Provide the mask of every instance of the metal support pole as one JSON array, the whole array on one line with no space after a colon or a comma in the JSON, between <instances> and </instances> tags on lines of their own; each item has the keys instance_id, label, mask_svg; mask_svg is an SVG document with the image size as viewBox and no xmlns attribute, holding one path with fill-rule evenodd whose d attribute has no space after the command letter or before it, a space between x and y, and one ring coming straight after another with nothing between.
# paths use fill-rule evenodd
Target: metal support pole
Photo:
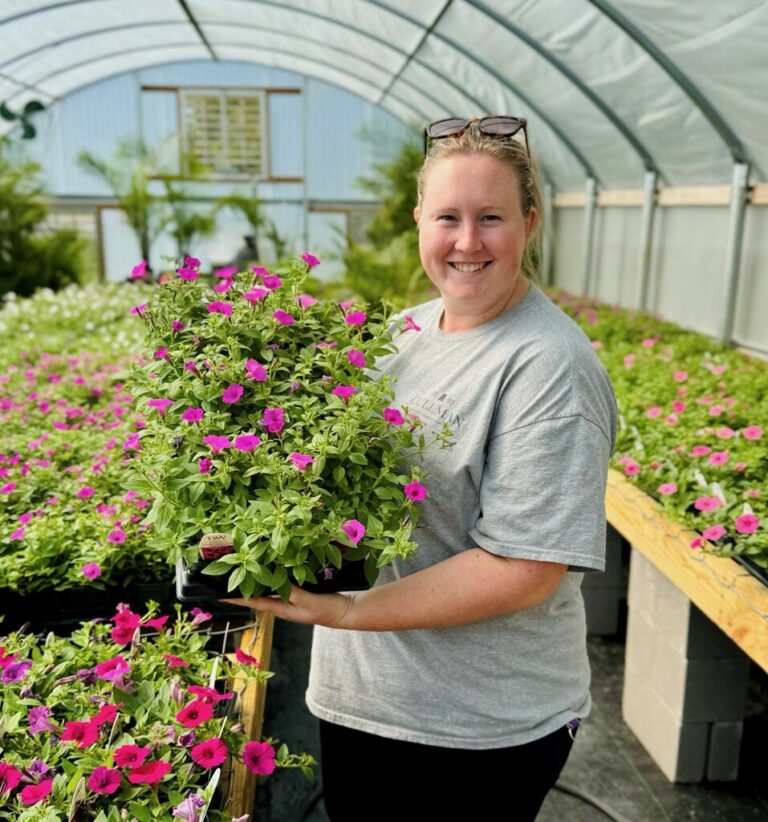
<instances>
[{"instance_id":1,"label":"metal support pole","mask_svg":"<svg viewBox=\"0 0 768 822\"><path fill-rule=\"evenodd\" d=\"M303 208L303 220L302 227L304 251L310 251L309 226L309 208L308 177L309 173L308 164L310 135L309 130L308 103L308 92L307 85L308 79L304 77L302 83L302 91L301 95L302 101L301 109L302 115L302 186Z\"/></svg>"},{"instance_id":2,"label":"metal support pole","mask_svg":"<svg viewBox=\"0 0 768 822\"><path fill-rule=\"evenodd\" d=\"M650 269L650 258L652 246L654 216L656 201L656 190L658 175L653 170L644 174L644 193L641 217L641 222L638 277L640 282L639 299L639 309L648 310L648 300Z\"/></svg>"},{"instance_id":3,"label":"metal support pole","mask_svg":"<svg viewBox=\"0 0 768 822\"><path fill-rule=\"evenodd\" d=\"M594 225L597 183L593 177L587 177L585 189L585 200L582 236L582 295L589 296L592 253L592 240Z\"/></svg>"},{"instance_id":4,"label":"metal support pole","mask_svg":"<svg viewBox=\"0 0 768 822\"><path fill-rule=\"evenodd\" d=\"M747 188L749 172L749 165L745 163L736 163L733 170L728 238L726 250L726 265L724 281L724 294L720 336L722 341L727 344L731 343L734 321L736 293L737 289L743 239L744 214L747 201Z\"/></svg>"},{"instance_id":5,"label":"metal support pole","mask_svg":"<svg viewBox=\"0 0 768 822\"><path fill-rule=\"evenodd\" d=\"M541 280L544 285L552 285L553 275L552 265L553 261L554 233L554 228L553 219L554 215L553 202L553 187L550 183L546 183L543 187L542 197L543 201L543 222L542 243Z\"/></svg>"}]
</instances>

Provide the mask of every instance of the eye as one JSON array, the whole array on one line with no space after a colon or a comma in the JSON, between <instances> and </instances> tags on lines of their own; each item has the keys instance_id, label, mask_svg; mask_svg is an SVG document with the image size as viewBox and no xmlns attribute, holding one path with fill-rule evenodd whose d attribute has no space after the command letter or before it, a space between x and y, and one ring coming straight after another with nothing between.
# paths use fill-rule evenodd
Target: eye
<instances>
[{"instance_id":1,"label":"eye","mask_svg":"<svg viewBox=\"0 0 768 822\"><path fill-rule=\"evenodd\" d=\"M487 214L480 218L484 221L496 221L501 220L501 219L500 215L494 214Z\"/></svg>"},{"instance_id":2,"label":"eye","mask_svg":"<svg viewBox=\"0 0 768 822\"><path fill-rule=\"evenodd\" d=\"M440 214L442 215L438 215L437 220L440 221L449 221L451 222L456 220L456 219L455 215L449 214Z\"/></svg>"}]
</instances>

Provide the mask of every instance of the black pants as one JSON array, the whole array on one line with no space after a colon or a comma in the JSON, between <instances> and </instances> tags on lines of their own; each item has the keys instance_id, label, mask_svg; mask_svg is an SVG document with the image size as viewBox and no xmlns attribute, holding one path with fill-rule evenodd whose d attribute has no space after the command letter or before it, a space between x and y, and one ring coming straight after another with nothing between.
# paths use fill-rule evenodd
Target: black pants
<instances>
[{"instance_id":1,"label":"black pants","mask_svg":"<svg viewBox=\"0 0 768 822\"><path fill-rule=\"evenodd\" d=\"M477 751L423 745L380 737L320 721L321 763L325 806L330 822L381 822L385 820L438 822L484 822L489 819L510 822L533 822L547 793L556 781L570 753L572 738L565 727L543 738L521 746Z\"/></svg>"}]
</instances>

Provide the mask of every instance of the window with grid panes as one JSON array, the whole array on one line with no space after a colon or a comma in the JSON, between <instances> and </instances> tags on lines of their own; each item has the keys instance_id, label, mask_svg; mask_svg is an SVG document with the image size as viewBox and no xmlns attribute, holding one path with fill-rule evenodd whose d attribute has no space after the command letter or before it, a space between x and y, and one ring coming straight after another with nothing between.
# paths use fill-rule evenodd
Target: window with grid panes
<instances>
[{"instance_id":1,"label":"window with grid panes","mask_svg":"<svg viewBox=\"0 0 768 822\"><path fill-rule=\"evenodd\" d=\"M182 147L192 162L202 168L204 175L217 178L266 177L265 125L264 121L265 103L264 93L221 89L186 89L181 92Z\"/></svg>"}]
</instances>

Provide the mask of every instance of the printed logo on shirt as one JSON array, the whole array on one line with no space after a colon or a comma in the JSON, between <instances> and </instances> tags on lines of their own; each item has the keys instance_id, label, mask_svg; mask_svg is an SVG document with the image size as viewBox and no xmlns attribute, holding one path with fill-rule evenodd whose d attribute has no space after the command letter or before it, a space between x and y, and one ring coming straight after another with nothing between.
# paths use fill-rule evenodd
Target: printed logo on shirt
<instances>
[{"instance_id":1,"label":"printed logo on shirt","mask_svg":"<svg viewBox=\"0 0 768 822\"><path fill-rule=\"evenodd\" d=\"M406 404L411 410L419 416L437 423L447 422L452 429L460 429L464 418L463 411L455 407L458 400L444 392L436 392L430 396L418 394L414 395Z\"/></svg>"}]
</instances>

